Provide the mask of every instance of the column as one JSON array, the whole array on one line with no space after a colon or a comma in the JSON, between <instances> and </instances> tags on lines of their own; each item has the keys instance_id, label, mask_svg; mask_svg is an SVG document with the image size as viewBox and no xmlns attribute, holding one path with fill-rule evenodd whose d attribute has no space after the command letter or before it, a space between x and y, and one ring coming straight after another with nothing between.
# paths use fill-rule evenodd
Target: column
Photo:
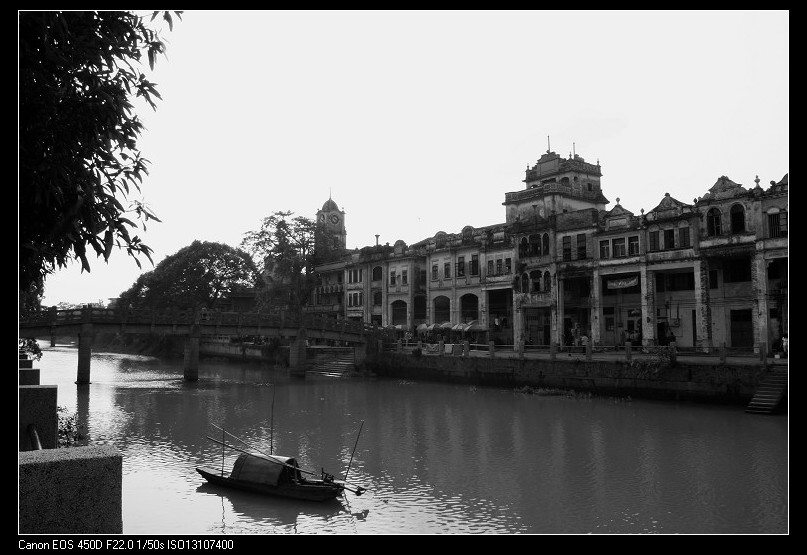
<instances>
[{"instance_id":1,"label":"column","mask_svg":"<svg viewBox=\"0 0 807 555\"><path fill-rule=\"evenodd\" d=\"M560 345L564 345L563 329L564 317L564 309L563 294L564 290L563 281L556 271L553 281L556 283L554 289L556 296L556 309L554 317L554 328L552 336L554 342Z\"/></svg>"},{"instance_id":2,"label":"column","mask_svg":"<svg viewBox=\"0 0 807 555\"><path fill-rule=\"evenodd\" d=\"M78 364L76 385L90 384L90 374L92 345L94 337L93 327L91 323L82 323L78 339Z\"/></svg>"},{"instance_id":3,"label":"column","mask_svg":"<svg viewBox=\"0 0 807 555\"><path fill-rule=\"evenodd\" d=\"M198 381L199 357L200 328L198 323L192 326L189 334L185 341L183 371L183 376L186 381Z\"/></svg>"},{"instance_id":4,"label":"column","mask_svg":"<svg viewBox=\"0 0 807 555\"><path fill-rule=\"evenodd\" d=\"M641 293L641 310L642 316L641 320L642 332L642 345L654 345L656 341L656 325L655 302L655 272L648 270L646 264L643 263L640 267Z\"/></svg>"},{"instance_id":5,"label":"column","mask_svg":"<svg viewBox=\"0 0 807 555\"><path fill-rule=\"evenodd\" d=\"M769 336L769 319L768 290L767 269L769 261L765 260L763 253L756 253L752 260L752 289L757 302L756 317L752 318L754 330L755 343L763 343L766 347L766 351L770 351L771 339Z\"/></svg>"},{"instance_id":6,"label":"column","mask_svg":"<svg viewBox=\"0 0 807 555\"><path fill-rule=\"evenodd\" d=\"M599 273L599 269L595 268L593 272L590 300L591 304L590 316L591 328L590 345L599 344L601 335L601 316L602 312L601 303L601 279Z\"/></svg>"},{"instance_id":7,"label":"column","mask_svg":"<svg viewBox=\"0 0 807 555\"><path fill-rule=\"evenodd\" d=\"M712 345L711 315L710 308L709 263L707 259L694 261L695 300L696 306L696 333L697 343L696 347L702 348L706 352L710 352Z\"/></svg>"}]
</instances>

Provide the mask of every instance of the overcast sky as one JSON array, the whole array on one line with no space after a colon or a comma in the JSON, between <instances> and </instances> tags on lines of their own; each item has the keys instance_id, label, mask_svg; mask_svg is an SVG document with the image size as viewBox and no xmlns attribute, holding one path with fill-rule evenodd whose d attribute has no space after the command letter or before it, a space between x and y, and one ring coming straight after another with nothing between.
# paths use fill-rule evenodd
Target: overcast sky
<instances>
[{"instance_id":1,"label":"overcast sky","mask_svg":"<svg viewBox=\"0 0 807 555\"><path fill-rule=\"evenodd\" d=\"M505 222L504 193L522 190L525 169L547 151L547 136L552 150L566 158L573 150L588 162L601 164L603 195L635 213L654 208L667 193L685 203L705 194L721 174L751 189L756 175L764 188L789 172L789 11L186 11L171 33L166 28L167 54L149 75L162 95L155 112L145 106L139 113L146 126L138 147L152 163L141 196L162 221L138 233L153 250L155 264L197 239L238 246L245 233L259 228L263 218L281 210L312 218L329 196L346 212L347 246L353 248L403 239L408 245L441 231L458 234L465 225L478 227ZM154 269L145 258L143 271L122 251L114 251L109 263L91 259L92 273L81 273L78 263L47 278L44 305L105 301L129 288L141 272Z\"/></svg>"}]
</instances>

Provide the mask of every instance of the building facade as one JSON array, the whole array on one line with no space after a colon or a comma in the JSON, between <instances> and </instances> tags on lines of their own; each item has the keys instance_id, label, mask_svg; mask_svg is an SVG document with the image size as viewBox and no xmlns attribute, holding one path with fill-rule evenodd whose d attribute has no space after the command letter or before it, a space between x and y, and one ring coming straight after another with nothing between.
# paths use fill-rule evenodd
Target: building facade
<instances>
[{"instance_id":1,"label":"building facade","mask_svg":"<svg viewBox=\"0 0 807 555\"><path fill-rule=\"evenodd\" d=\"M685 204L666 193L655 208L637 215L621 207L619 198L611 210L601 188L601 167L575 155L566 159L549 150L525 171L525 189L504 194L505 223L478 228L468 225L455 235L441 231L410 246L401 241L357 249L316 268L320 278L305 311L417 332L436 328L473 331L472 339L508 345L575 344L585 335L596 345L622 345L627 340L649 346L676 342L677 346L708 350L724 345L736 349L775 348L788 329L788 242L787 238L788 174L764 190L757 179L750 190L722 175L703 196ZM318 213L325 240L345 243L344 214L330 198Z\"/></svg>"}]
</instances>

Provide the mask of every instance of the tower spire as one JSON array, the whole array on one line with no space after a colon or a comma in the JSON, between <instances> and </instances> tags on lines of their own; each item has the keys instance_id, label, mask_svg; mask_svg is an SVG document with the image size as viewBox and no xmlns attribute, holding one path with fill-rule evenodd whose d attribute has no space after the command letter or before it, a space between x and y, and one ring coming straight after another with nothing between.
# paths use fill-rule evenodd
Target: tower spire
<instances>
[{"instance_id":1,"label":"tower spire","mask_svg":"<svg viewBox=\"0 0 807 555\"><path fill-rule=\"evenodd\" d=\"M550 138L548 134L547 139L547 144L548 148L547 149L547 153L550 153L551 149L550 144Z\"/></svg>"}]
</instances>

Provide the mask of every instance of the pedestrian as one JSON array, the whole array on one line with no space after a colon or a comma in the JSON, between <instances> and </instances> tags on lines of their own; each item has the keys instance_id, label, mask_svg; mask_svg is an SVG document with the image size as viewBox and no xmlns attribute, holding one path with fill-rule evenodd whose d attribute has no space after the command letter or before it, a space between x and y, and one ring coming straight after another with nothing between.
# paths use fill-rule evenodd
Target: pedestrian
<instances>
[{"instance_id":1,"label":"pedestrian","mask_svg":"<svg viewBox=\"0 0 807 555\"><path fill-rule=\"evenodd\" d=\"M787 357L788 351L788 335L784 333L782 340L782 349L785 357Z\"/></svg>"}]
</instances>

